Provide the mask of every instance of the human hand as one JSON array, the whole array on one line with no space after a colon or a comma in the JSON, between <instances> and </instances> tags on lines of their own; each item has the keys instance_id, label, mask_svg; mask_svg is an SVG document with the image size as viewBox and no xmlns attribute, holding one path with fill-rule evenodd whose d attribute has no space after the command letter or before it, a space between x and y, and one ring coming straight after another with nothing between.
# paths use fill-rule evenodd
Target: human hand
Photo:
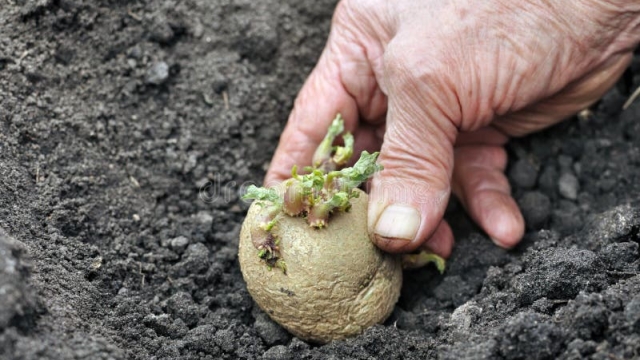
<instances>
[{"instance_id":1,"label":"human hand","mask_svg":"<svg viewBox=\"0 0 640 360\"><path fill-rule=\"evenodd\" d=\"M503 146L511 136L521 136L549 126L587 107L601 97L624 71L640 38L640 4L622 0L590 0L581 2L436 0L367 1L343 0L336 9L328 42L318 63L299 94L265 180L266 185L289 178L291 166L309 164L316 148L336 113L343 114L346 128L356 137L356 152L381 150L379 160L386 168L370 183L369 226L372 238L381 249L391 252L409 252L423 246L444 257L450 255L454 234L442 218L452 189L471 216L496 244L507 248L516 245L524 233L524 220L510 193L509 184L503 172L507 161Z\"/></svg>"}]
</instances>

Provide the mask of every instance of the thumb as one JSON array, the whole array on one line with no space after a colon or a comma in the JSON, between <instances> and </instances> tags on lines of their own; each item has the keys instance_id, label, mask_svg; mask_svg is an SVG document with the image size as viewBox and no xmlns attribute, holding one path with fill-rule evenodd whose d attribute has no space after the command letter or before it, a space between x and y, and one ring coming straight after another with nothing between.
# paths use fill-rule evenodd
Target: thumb
<instances>
[{"instance_id":1,"label":"thumb","mask_svg":"<svg viewBox=\"0 0 640 360\"><path fill-rule=\"evenodd\" d=\"M401 62L387 67L386 79L393 79L385 84L389 100L387 118L387 126L379 159L385 169L372 179L369 201L369 231L374 242L383 250L394 253L409 252L417 249L434 234L443 217L450 193L453 164L453 146L458 130L451 120L451 114L443 114L435 104L448 104L447 99L440 98L444 93L422 83L423 77L415 76L411 71L404 71L411 66L397 66L405 62ZM421 79L420 84L416 84L417 79Z\"/></svg>"}]
</instances>

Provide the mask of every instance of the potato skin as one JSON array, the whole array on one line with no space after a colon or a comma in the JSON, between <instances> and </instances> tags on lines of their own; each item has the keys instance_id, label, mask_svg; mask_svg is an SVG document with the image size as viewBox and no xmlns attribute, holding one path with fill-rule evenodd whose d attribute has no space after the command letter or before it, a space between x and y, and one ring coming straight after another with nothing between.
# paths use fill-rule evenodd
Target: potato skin
<instances>
[{"instance_id":1,"label":"potato skin","mask_svg":"<svg viewBox=\"0 0 640 360\"><path fill-rule=\"evenodd\" d=\"M250 293L257 304L273 319L299 338L312 342L323 343L356 335L373 325L382 322L390 315L399 296L402 283L402 269L399 257L382 252L369 239L367 229L367 194L361 191L360 197L353 199L350 212L333 214L327 227L322 229L312 229L304 219L281 215L273 233L280 237L280 252L287 265L287 274L276 268L270 270L258 256L250 236L250 228L260 207L254 202L249 210L240 234L239 257L242 273Z\"/></svg>"}]
</instances>

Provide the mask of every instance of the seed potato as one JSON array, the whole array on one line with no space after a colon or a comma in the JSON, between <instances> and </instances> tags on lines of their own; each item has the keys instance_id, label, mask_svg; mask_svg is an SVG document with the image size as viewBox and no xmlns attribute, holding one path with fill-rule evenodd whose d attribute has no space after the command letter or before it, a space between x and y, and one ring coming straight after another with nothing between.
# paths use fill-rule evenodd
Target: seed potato
<instances>
[{"instance_id":1,"label":"seed potato","mask_svg":"<svg viewBox=\"0 0 640 360\"><path fill-rule=\"evenodd\" d=\"M279 251L287 266L286 274L276 268L270 269L256 254L256 249L251 240L251 228L260 208L258 202L252 203L241 230L239 248L239 259L243 276L251 295L260 308L273 319L293 334L304 340L320 343L346 338L360 333L372 325L383 322L391 313L399 297L402 281L402 268L400 259L396 256L382 252L369 240L367 228L367 194L357 189L360 193L359 197L352 199L351 211L334 213L327 226L320 229L311 228L304 218L281 215L272 233L279 239Z\"/></svg>"}]
</instances>

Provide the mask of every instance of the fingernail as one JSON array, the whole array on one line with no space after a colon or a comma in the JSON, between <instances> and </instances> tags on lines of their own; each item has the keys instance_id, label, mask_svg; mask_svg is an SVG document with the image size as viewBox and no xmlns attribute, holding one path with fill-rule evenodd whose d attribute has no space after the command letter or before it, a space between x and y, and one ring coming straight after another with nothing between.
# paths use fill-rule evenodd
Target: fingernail
<instances>
[{"instance_id":1,"label":"fingernail","mask_svg":"<svg viewBox=\"0 0 640 360\"><path fill-rule=\"evenodd\" d=\"M492 237L490 237L490 240L496 245L500 247L503 247L503 244L499 241Z\"/></svg>"},{"instance_id":2,"label":"fingernail","mask_svg":"<svg viewBox=\"0 0 640 360\"><path fill-rule=\"evenodd\" d=\"M514 245L515 244L510 244L503 241L496 240L495 238L490 237L491 241L496 245L504 249L509 249L513 247Z\"/></svg>"},{"instance_id":3,"label":"fingernail","mask_svg":"<svg viewBox=\"0 0 640 360\"><path fill-rule=\"evenodd\" d=\"M413 207L406 205L393 204L388 206L381 214L376 224L374 232L378 241L402 240L407 241L413 241L419 229L421 221L420 213Z\"/></svg>"}]
</instances>

